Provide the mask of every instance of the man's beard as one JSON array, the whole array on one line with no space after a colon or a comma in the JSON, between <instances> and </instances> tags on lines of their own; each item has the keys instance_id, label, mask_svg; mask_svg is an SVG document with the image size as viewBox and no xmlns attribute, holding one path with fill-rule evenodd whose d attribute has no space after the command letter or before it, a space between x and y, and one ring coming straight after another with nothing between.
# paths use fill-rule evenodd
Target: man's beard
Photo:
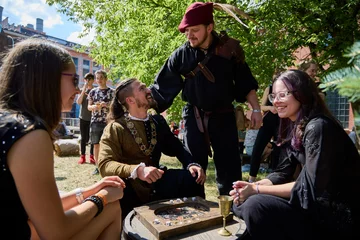
<instances>
[{"instance_id":1,"label":"man's beard","mask_svg":"<svg viewBox=\"0 0 360 240\"><path fill-rule=\"evenodd\" d=\"M151 108L152 108L156 110L157 112L158 105L156 100L155 99L151 99L149 102L150 109Z\"/></svg>"},{"instance_id":2,"label":"man's beard","mask_svg":"<svg viewBox=\"0 0 360 240\"><path fill-rule=\"evenodd\" d=\"M191 47L195 48L199 48L200 47L204 44L208 37L208 33L206 31L202 39L197 38L198 42L194 45L193 46L190 42Z\"/></svg>"},{"instance_id":3,"label":"man's beard","mask_svg":"<svg viewBox=\"0 0 360 240\"><path fill-rule=\"evenodd\" d=\"M143 108L147 109L154 108L156 110L158 105L157 104L156 100L152 98L150 99L146 98L147 102L140 102L137 98L136 100L135 98L136 102L138 108Z\"/></svg>"}]
</instances>

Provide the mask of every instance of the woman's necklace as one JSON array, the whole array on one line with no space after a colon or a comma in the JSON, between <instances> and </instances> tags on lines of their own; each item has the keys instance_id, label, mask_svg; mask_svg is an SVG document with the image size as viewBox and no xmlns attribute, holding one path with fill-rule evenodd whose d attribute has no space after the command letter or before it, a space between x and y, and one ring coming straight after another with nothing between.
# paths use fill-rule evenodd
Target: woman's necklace
<instances>
[{"instance_id":1,"label":"woman's necklace","mask_svg":"<svg viewBox=\"0 0 360 240\"><path fill-rule=\"evenodd\" d=\"M147 156L149 156L152 152L157 142L156 137L156 128L154 123L152 117L149 117L150 124L151 128L151 138L149 143L149 147L147 148L145 144L143 143L143 139L139 136L138 132L135 127L134 123L132 122L131 121L129 114L126 114L125 117L126 125L127 127L130 131L135 141L138 145L141 151Z\"/></svg>"}]
</instances>

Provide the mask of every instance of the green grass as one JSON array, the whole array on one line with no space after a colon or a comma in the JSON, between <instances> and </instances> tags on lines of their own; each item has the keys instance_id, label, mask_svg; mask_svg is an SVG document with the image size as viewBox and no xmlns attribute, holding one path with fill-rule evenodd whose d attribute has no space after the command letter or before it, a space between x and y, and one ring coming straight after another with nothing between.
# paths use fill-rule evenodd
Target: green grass
<instances>
[{"instance_id":1,"label":"green grass","mask_svg":"<svg viewBox=\"0 0 360 240\"><path fill-rule=\"evenodd\" d=\"M55 164L54 169L55 173L55 177L58 188L61 191L67 192L79 187L85 187L90 185L100 180L100 175L91 175L95 168L95 166L88 163L82 165L76 164L80 156L62 157L55 156ZM218 192L215 177L215 168L214 164L213 159L209 158L209 163L207 173L207 178L205 186L206 199L210 201L217 201ZM182 167L178 159L174 157L170 157L163 155L160 162L161 164L165 165L169 168L177 169ZM250 174L246 173L243 173L243 180L248 180ZM267 173L260 174L259 172L257 179L261 179L265 177Z\"/></svg>"}]
</instances>

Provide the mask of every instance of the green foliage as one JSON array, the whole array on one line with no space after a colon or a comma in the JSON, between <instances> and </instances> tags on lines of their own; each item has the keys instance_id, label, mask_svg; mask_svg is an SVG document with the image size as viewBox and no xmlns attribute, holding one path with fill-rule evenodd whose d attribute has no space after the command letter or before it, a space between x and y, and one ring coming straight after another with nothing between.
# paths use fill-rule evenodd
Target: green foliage
<instances>
[{"instance_id":1,"label":"green foliage","mask_svg":"<svg viewBox=\"0 0 360 240\"><path fill-rule=\"evenodd\" d=\"M360 42L355 42L352 47L348 48L344 56L350 58L348 63L352 65L332 72L325 76L320 87L324 87L324 88L333 90L334 89L338 90L339 94L349 98L349 102L355 102L360 99Z\"/></svg>"},{"instance_id":2,"label":"green foliage","mask_svg":"<svg viewBox=\"0 0 360 240\"><path fill-rule=\"evenodd\" d=\"M359 38L359 18L360 0L283 0L279 1L265 0L219 0L218 3L229 3L248 13L257 23L241 18L250 28L243 26L223 12L215 11L215 25L217 30L226 30L229 35L240 40L246 55L246 60L260 85L258 95L260 99L264 89L270 82L275 68L293 66L295 58L293 54L300 47L309 47L310 51L309 55L323 66L329 65L331 71L345 67L348 61L342 54L344 50ZM84 35L93 27L96 31L96 38L91 45L91 56L99 63L110 68L110 76L136 77L148 84L152 83L156 74L172 52L186 40L177 28L188 5L194 1L162 0L46 0L49 5L56 4L61 12L66 14L76 22L82 23L85 27ZM183 103L178 97L168 112L172 118L179 119Z\"/></svg>"}]
</instances>

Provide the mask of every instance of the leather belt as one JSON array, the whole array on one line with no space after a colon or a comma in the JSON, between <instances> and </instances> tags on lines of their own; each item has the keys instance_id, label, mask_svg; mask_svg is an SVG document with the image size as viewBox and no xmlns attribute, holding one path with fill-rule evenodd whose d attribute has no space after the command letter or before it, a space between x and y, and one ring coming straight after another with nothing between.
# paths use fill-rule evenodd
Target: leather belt
<instances>
[{"instance_id":1,"label":"leather belt","mask_svg":"<svg viewBox=\"0 0 360 240\"><path fill-rule=\"evenodd\" d=\"M211 144L210 138L208 130L208 124L210 115L214 113L225 113L232 112L235 110L233 109L223 109L215 111L207 111L199 110L199 108L195 106L193 106L195 118L198 128L200 132L204 133L204 135L208 150L208 156L211 157L212 157ZM202 119L200 112L201 111L205 112L204 113L204 118Z\"/></svg>"}]
</instances>

